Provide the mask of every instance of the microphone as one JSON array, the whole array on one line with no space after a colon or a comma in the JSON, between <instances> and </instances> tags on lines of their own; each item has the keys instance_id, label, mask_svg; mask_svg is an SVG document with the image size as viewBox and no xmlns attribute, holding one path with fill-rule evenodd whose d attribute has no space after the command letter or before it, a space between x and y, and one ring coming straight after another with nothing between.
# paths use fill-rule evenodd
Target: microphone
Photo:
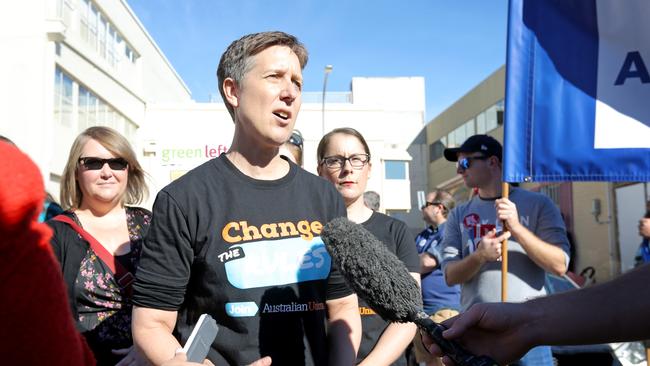
<instances>
[{"instance_id":1,"label":"microphone","mask_svg":"<svg viewBox=\"0 0 650 366\"><path fill-rule=\"evenodd\" d=\"M421 290L402 262L392 253L371 233L361 226L341 217L331 221L323 227L321 236L330 255L347 282L357 294L367 302L373 310L385 320L392 322L412 322L428 334L441 349L448 356L459 366L488 366L499 365L488 356L475 356L464 349L456 342L445 339L442 334L446 327L432 321L423 310Z\"/></svg>"}]
</instances>

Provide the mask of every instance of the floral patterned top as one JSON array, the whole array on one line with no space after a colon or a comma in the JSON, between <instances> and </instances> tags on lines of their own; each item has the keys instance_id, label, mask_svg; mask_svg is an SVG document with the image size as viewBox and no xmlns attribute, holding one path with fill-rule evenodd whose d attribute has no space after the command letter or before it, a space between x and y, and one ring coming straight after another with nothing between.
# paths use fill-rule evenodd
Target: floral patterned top
<instances>
[{"instance_id":1,"label":"floral patterned top","mask_svg":"<svg viewBox=\"0 0 650 366\"><path fill-rule=\"evenodd\" d=\"M131 312L132 308L130 295L125 288L121 288L109 267L99 258L90 247L83 259L75 282L76 304L78 311L77 327L86 337L89 344L94 351L99 364L101 364L102 354L109 355L111 349L129 348L132 344L131 329ZM143 234L150 224L151 215L150 211L135 207L126 207L127 225L129 231L130 245L130 251L123 255L115 256L116 260L134 275L137 268L142 248ZM81 223L73 212L71 216L80 227Z\"/></svg>"}]
</instances>

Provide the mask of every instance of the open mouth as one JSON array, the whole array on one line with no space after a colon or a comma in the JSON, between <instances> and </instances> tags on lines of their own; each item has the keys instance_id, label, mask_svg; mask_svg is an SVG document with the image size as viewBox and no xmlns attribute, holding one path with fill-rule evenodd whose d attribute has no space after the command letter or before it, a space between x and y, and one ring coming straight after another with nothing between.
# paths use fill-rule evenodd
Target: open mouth
<instances>
[{"instance_id":1,"label":"open mouth","mask_svg":"<svg viewBox=\"0 0 650 366\"><path fill-rule=\"evenodd\" d=\"M273 114L280 118L284 120L288 120L289 118L289 114L285 112L273 112Z\"/></svg>"}]
</instances>

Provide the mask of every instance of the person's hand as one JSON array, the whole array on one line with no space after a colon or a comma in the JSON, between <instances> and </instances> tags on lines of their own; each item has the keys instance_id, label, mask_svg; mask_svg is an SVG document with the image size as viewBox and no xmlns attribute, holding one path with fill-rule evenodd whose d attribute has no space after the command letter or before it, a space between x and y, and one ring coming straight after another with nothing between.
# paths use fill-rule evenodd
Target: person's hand
<instances>
[{"instance_id":1,"label":"person's hand","mask_svg":"<svg viewBox=\"0 0 650 366\"><path fill-rule=\"evenodd\" d=\"M215 366L212 362L206 359L202 364L187 361L186 354L182 352L177 352L174 358L162 364L161 366L198 366L202 365ZM248 365L249 366L270 366L272 363L271 357L266 356Z\"/></svg>"},{"instance_id":2,"label":"person's hand","mask_svg":"<svg viewBox=\"0 0 650 366\"><path fill-rule=\"evenodd\" d=\"M161 366L199 366L204 365L215 366L212 362L206 359L203 363L196 363L187 361L186 353L180 352L176 352L174 358L163 363Z\"/></svg>"},{"instance_id":3,"label":"person's hand","mask_svg":"<svg viewBox=\"0 0 650 366\"><path fill-rule=\"evenodd\" d=\"M477 252L483 260L485 262L493 262L501 259L502 251L502 242L510 237L510 232L505 232L498 236L496 236L496 230L492 228L492 230L482 237L477 247Z\"/></svg>"},{"instance_id":4,"label":"person's hand","mask_svg":"<svg viewBox=\"0 0 650 366\"><path fill-rule=\"evenodd\" d=\"M650 218L642 218L639 222L638 228L639 230L639 235L645 238L650 238Z\"/></svg>"},{"instance_id":5,"label":"person's hand","mask_svg":"<svg viewBox=\"0 0 650 366\"><path fill-rule=\"evenodd\" d=\"M269 366L272 364L272 360L271 357L267 356L266 356L254 362L247 366Z\"/></svg>"},{"instance_id":6,"label":"person's hand","mask_svg":"<svg viewBox=\"0 0 650 366\"><path fill-rule=\"evenodd\" d=\"M148 364L144 360L139 351L137 351L135 345L130 347L121 349L113 349L112 353L116 355L125 355L115 366L134 366Z\"/></svg>"},{"instance_id":7,"label":"person's hand","mask_svg":"<svg viewBox=\"0 0 650 366\"><path fill-rule=\"evenodd\" d=\"M444 338L457 341L468 351L478 356L485 355L490 357L500 364L506 364L519 359L533 346L533 327L527 326L532 317L532 312L521 304L507 303L486 303L474 305L466 312L447 320L442 323L448 329L443 332ZM428 335L423 334L422 340L425 346L434 356L443 357L444 365L454 365L453 361L443 353Z\"/></svg>"},{"instance_id":8,"label":"person's hand","mask_svg":"<svg viewBox=\"0 0 650 366\"><path fill-rule=\"evenodd\" d=\"M516 205L511 201L507 198L500 198L495 201L496 214L498 219L505 222L508 229L513 229L520 225L519 218Z\"/></svg>"}]
</instances>

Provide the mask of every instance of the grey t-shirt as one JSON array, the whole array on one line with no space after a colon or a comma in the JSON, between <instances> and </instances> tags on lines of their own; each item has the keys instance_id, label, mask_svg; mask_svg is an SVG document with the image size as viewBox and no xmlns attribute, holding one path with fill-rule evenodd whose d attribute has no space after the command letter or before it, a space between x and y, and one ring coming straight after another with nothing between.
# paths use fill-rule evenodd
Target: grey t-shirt
<instances>
[{"instance_id":1,"label":"grey t-shirt","mask_svg":"<svg viewBox=\"0 0 650 366\"><path fill-rule=\"evenodd\" d=\"M492 229L502 230L501 223L496 217L496 211L493 200L484 200L477 196L471 200L457 207L450 213L442 245L443 260L442 265L444 272L448 263L460 260L474 252L481 238ZM509 199L515 203L522 224L543 241L559 247L566 253L566 263L568 263L569 246L565 226L558 209L549 198L541 194L516 188L510 192ZM508 302L519 302L546 294L544 287L545 271L531 260L518 242L511 238L508 242ZM461 308L465 310L474 303L501 302L501 262L485 263L473 278L461 286Z\"/></svg>"}]
</instances>

